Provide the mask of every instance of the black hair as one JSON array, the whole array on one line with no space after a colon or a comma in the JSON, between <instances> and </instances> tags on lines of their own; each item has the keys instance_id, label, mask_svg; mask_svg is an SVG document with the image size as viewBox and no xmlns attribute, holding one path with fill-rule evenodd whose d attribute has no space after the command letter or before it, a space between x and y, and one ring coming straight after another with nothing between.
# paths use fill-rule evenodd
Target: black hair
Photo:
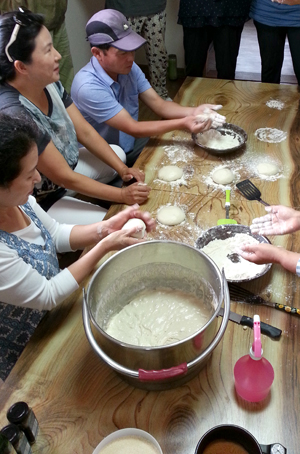
<instances>
[{"instance_id":1,"label":"black hair","mask_svg":"<svg viewBox=\"0 0 300 454\"><path fill-rule=\"evenodd\" d=\"M25 116L14 118L6 114L0 113L0 187L4 188L8 188L14 179L18 177L22 170L21 160L27 155L37 141L38 135L38 127L30 117Z\"/></svg>"},{"instance_id":2,"label":"black hair","mask_svg":"<svg viewBox=\"0 0 300 454\"><path fill-rule=\"evenodd\" d=\"M21 25L15 42L8 49L9 54L13 60L13 62L10 62L5 52L5 48L10 39L16 23L14 17L19 12L15 11L9 12L0 16L0 83L2 84L9 80L13 80L16 74L14 65L14 61L19 60L26 64L31 63L32 54L35 48L35 40L41 29L44 23L44 17L39 14L35 14L30 11L26 10L26 25Z\"/></svg>"}]
</instances>

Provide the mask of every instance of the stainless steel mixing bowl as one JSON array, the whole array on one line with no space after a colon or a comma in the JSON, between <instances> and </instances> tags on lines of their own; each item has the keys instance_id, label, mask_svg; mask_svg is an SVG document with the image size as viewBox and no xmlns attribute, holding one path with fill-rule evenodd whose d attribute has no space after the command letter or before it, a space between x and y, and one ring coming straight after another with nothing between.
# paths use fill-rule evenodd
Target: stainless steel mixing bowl
<instances>
[{"instance_id":1,"label":"stainless steel mixing bowl","mask_svg":"<svg viewBox=\"0 0 300 454\"><path fill-rule=\"evenodd\" d=\"M165 389L182 384L194 376L201 369L224 334L228 321L230 301L226 279L211 259L197 249L182 243L167 241L150 241L129 247L117 253L107 260L95 273L84 296L83 313L84 326L89 341L96 354L125 379L135 386L148 389ZM143 290L158 288L163 287L187 292L196 295L200 304L209 305L210 315L208 322L192 335L178 342L157 347L145 347L132 345L121 342L107 334L105 330L108 320L117 313L134 297ZM220 326L216 316L224 300L225 312Z\"/></svg>"}]
</instances>

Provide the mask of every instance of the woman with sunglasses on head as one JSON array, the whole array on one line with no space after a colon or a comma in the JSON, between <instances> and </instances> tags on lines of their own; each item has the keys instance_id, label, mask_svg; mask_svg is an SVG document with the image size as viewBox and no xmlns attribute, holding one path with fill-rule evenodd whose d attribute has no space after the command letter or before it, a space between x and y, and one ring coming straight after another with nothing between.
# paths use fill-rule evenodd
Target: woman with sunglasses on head
<instances>
[{"instance_id":1,"label":"woman with sunglasses on head","mask_svg":"<svg viewBox=\"0 0 300 454\"><path fill-rule=\"evenodd\" d=\"M31 120L16 117L13 122L11 117L0 113L0 302L0 340L0 377L4 379L4 371L11 368L11 363L25 346L20 339L25 337L25 342L43 316L42 312L33 312L29 309L49 310L55 307L78 288L83 279L91 273L98 262L108 251L119 250L142 241L131 236L137 231L136 227L121 229L130 218L140 218L145 222L148 232L156 226L149 214L138 210L138 204L127 208L108 220L89 225L76 225L60 224L49 216L36 202L35 198L31 196L35 184L40 181L40 175L36 169L38 161L37 141L37 125ZM86 248L93 245L92 249L67 268L60 271L56 253ZM7 340L5 332L10 336Z\"/></svg>"},{"instance_id":2,"label":"woman with sunglasses on head","mask_svg":"<svg viewBox=\"0 0 300 454\"><path fill-rule=\"evenodd\" d=\"M106 213L106 209L66 196L65 189L94 198L127 204L142 203L147 199L151 188L144 184L144 174L137 169L129 169L124 162L126 158L122 148L113 145L114 151L84 119L59 81L59 66L60 54L54 49L50 33L43 24L43 17L19 7L19 11L7 13L0 17L0 110L13 117L25 111L35 120L43 136L39 141L39 156L37 168L42 173L42 182L36 185L36 195L39 202L58 221L84 224L103 219ZM123 188L107 185L119 175L125 182L135 178L138 182ZM50 136L50 142L45 146L46 136ZM85 147L78 150L78 142Z\"/></svg>"}]
</instances>

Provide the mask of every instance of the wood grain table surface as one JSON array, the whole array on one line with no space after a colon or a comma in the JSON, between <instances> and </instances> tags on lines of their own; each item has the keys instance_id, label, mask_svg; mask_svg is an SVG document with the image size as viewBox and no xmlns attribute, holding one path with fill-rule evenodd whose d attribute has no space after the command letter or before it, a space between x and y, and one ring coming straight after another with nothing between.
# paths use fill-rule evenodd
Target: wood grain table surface
<instances>
[{"instance_id":1,"label":"wood grain table surface","mask_svg":"<svg viewBox=\"0 0 300 454\"><path fill-rule=\"evenodd\" d=\"M234 389L233 368L239 358L248 353L253 337L253 331L229 322L224 336L207 363L197 376L182 386L165 391L146 391L130 386L96 356L87 340L82 323L82 287L77 292L45 317L11 373L0 389L0 427L7 424L6 411L15 401L24 400L33 408L40 425L37 441L32 447L33 453L50 454L82 453L91 454L103 437L120 428L135 427L148 431L159 441L164 454L193 454L199 439L207 430L218 424L234 424L247 428L262 445L279 442L287 448L288 454L299 454L298 420L300 412L300 356L298 350L300 343L300 317L292 316L269 307L231 302L231 310L251 317L258 313L262 320L283 330L279 342L262 335L264 355L272 364L275 372L275 379L268 397L260 403L249 403L237 396ZM184 225L168 227L157 224L156 231L149 235L149 239L169 239L193 245L203 231L216 225L218 219L225 217L225 186L215 184L211 177L213 170L223 166L231 167L236 177L232 185L230 217L245 225L249 225L252 219L265 213L263 205L255 201L247 201L235 188L235 182L248 178L260 188L264 200L271 204L283 204L300 208L299 168L300 164L300 116L299 107L300 93L297 86L263 84L253 82L187 78L176 97L180 104L194 106L205 103L222 104L227 121L243 128L248 134L247 144L241 151L221 157L210 155L194 144L187 132L174 132L152 139L136 164L145 171L147 182L152 188L149 199L140 209L150 211L154 218L161 207L168 204L181 206L187 215ZM250 290L257 292L267 300L299 307L299 278L274 264L267 274L244 285ZM184 169L182 185L165 183L157 179L158 168L174 163ZM287 138L279 143L267 143L258 140L254 133L257 128L278 128L287 133ZM270 238L272 244L300 251L300 233ZM275 178L261 178L257 172L257 163L272 162L280 168L280 175ZM266 104L270 99L284 102L283 109L270 108ZM107 215L112 215L124 207L115 204Z\"/></svg>"}]
</instances>

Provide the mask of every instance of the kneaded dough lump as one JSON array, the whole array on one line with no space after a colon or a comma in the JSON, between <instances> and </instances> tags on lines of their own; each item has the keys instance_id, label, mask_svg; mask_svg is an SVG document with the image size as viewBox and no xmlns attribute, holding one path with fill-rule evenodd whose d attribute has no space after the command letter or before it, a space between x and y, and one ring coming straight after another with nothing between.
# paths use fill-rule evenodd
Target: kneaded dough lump
<instances>
[{"instance_id":1,"label":"kneaded dough lump","mask_svg":"<svg viewBox=\"0 0 300 454\"><path fill-rule=\"evenodd\" d=\"M277 174L278 172L279 174L279 169L277 165L273 163L261 163L257 165L257 170L259 173L260 174L268 176L272 176Z\"/></svg>"},{"instance_id":2,"label":"kneaded dough lump","mask_svg":"<svg viewBox=\"0 0 300 454\"><path fill-rule=\"evenodd\" d=\"M218 169L213 172L212 177L213 181L218 184L227 184L231 183L234 179L234 175L232 171L228 168L220 168L222 169Z\"/></svg>"},{"instance_id":3,"label":"kneaded dough lump","mask_svg":"<svg viewBox=\"0 0 300 454\"><path fill-rule=\"evenodd\" d=\"M130 229L134 227L139 228L139 230L131 235L131 237L142 239L143 238L145 234L146 226L144 222L140 219L136 218L132 218L127 221L122 228L123 229Z\"/></svg>"},{"instance_id":4,"label":"kneaded dough lump","mask_svg":"<svg viewBox=\"0 0 300 454\"><path fill-rule=\"evenodd\" d=\"M185 214L183 210L176 206L167 206L160 209L157 215L157 220L161 223L166 225L170 225L170 226L179 224L185 220Z\"/></svg>"},{"instance_id":5,"label":"kneaded dough lump","mask_svg":"<svg viewBox=\"0 0 300 454\"><path fill-rule=\"evenodd\" d=\"M165 166L159 169L158 176L158 178L164 181L170 182L171 181L175 181L181 178L183 174L183 170L177 166L173 166L169 165L171 166Z\"/></svg>"}]
</instances>

